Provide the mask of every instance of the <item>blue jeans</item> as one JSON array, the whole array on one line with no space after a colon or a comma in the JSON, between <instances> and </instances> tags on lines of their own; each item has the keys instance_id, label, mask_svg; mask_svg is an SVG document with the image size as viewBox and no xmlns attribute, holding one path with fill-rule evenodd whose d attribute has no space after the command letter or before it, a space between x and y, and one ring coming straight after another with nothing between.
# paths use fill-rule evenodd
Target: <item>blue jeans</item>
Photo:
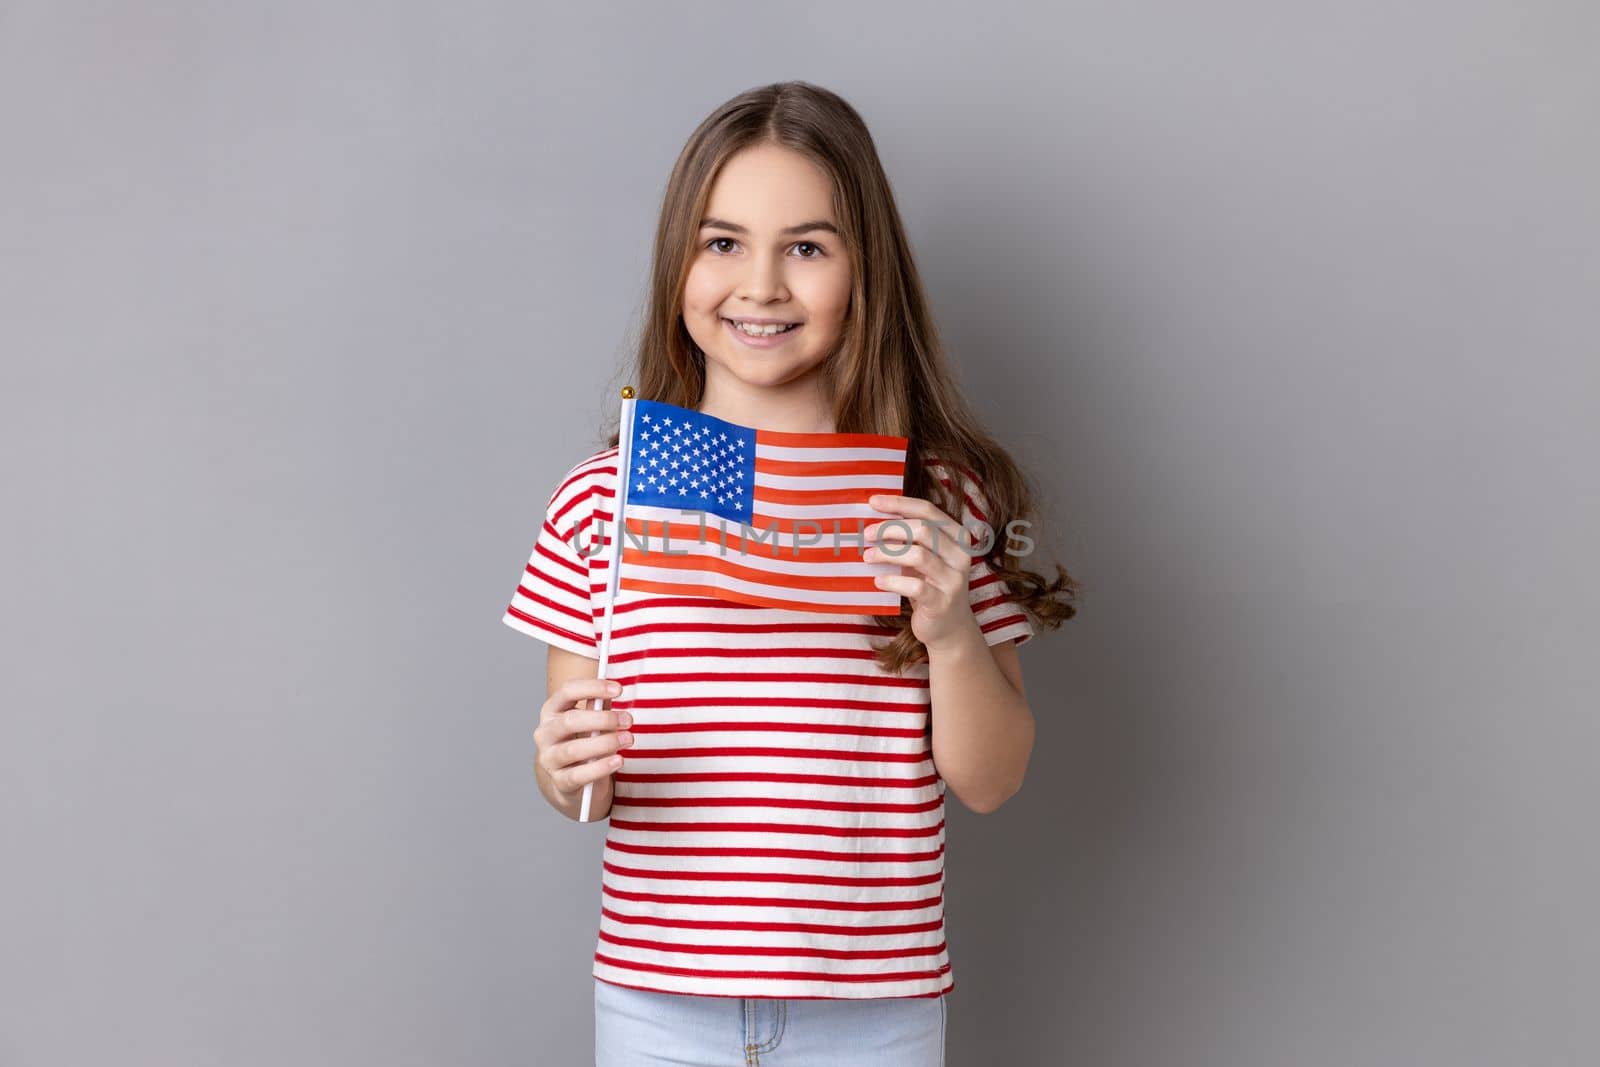
<instances>
[{"instance_id":1,"label":"blue jeans","mask_svg":"<svg viewBox=\"0 0 1600 1067\"><path fill-rule=\"evenodd\" d=\"M642 1067L647 1064L692 1067L943 1067L947 1011L945 996L851 1000L716 997L638 990L595 979L595 1067Z\"/></svg>"}]
</instances>

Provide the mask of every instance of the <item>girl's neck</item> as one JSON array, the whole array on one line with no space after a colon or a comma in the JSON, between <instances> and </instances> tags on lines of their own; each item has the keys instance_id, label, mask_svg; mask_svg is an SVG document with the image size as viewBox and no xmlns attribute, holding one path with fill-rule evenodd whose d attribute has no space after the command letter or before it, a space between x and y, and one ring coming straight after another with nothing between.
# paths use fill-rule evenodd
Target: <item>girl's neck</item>
<instances>
[{"instance_id":1,"label":"girl's neck","mask_svg":"<svg viewBox=\"0 0 1600 1067\"><path fill-rule=\"evenodd\" d=\"M807 380L774 387L754 386L740 382L727 383L709 382L697 410L707 415L744 426L791 433L827 433L836 432L831 405L822 394L814 375Z\"/></svg>"}]
</instances>

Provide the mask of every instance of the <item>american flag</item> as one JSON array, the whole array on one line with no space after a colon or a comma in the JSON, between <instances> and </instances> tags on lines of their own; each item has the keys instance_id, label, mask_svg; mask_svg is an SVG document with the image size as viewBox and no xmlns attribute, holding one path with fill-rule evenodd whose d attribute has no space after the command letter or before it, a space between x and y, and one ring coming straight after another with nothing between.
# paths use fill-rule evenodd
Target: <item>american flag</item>
<instances>
[{"instance_id":1,"label":"american flag","mask_svg":"<svg viewBox=\"0 0 1600 1067\"><path fill-rule=\"evenodd\" d=\"M900 613L900 593L875 586L875 575L903 573L898 563L863 561L860 555L861 529L868 524L895 518L867 504L872 494L903 495L908 438L887 435L836 433L790 433L747 427L667 403L638 399L625 401L625 432L619 439L619 491L624 527L619 588L644 592L717 598L748 604L824 613L890 615Z\"/></svg>"}]
</instances>

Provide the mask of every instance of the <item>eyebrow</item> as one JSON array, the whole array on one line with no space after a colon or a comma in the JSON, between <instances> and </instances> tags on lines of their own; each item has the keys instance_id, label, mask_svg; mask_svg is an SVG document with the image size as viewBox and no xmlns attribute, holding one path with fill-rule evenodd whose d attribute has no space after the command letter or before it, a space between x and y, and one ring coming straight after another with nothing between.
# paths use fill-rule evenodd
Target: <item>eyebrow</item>
<instances>
[{"instance_id":1,"label":"eyebrow","mask_svg":"<svg viewBox=\"0 0 1600 1067\"><path fill-rule=\"evenodd\" d=\"M780 231L780 235L796 235L813 231L824 231L839 235L839 229L828 220L818 219L787 227ZM728 230L735 233L746 234L750 232L746 227L732 222L712 217L702 219L701 228L715 228Z\"/></svg>"}]
</instances>

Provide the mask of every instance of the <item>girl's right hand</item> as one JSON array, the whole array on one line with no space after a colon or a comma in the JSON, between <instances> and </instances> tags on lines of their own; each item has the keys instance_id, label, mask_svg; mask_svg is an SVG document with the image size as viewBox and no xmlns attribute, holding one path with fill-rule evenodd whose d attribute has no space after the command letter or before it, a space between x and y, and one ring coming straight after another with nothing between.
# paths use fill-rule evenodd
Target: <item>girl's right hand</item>
<instances>
[{"instance_id":1,"label":"girl's right hand","mask_svg":"<svg viewBox=\"0 0 1600 1067\"><path fill-rule=\"evenodd\" d=\"M540 723L533 734L538 752L537 761L564 808L578 801L586 784L595 783L610 788L610 778L623 763L618 751L632 745L634 736L625 729L633 723L629 712L604 709L599 704L619 694L622 688L614 681L593 677L568 679L555 688L540 709ZM577 707L587 699L593 707Z\"/></svg>"}]
</instances>

